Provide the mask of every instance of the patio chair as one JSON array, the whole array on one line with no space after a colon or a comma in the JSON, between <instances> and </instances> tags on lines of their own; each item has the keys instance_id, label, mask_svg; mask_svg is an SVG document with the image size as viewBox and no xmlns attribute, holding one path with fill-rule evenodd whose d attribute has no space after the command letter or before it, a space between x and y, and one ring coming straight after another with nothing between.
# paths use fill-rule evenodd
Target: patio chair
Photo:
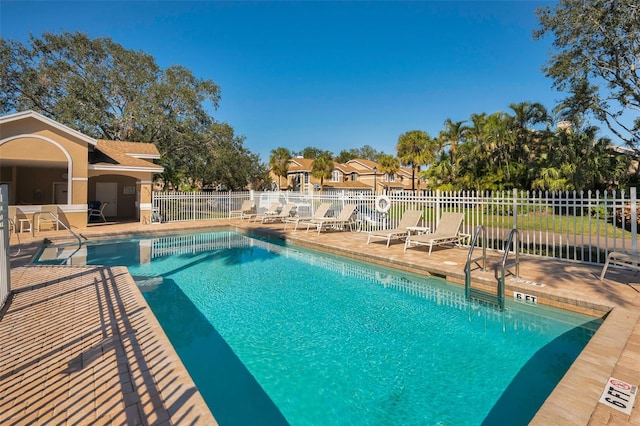
<instances>
[{"instance_id":1,"label":"patio chair","mask_svg":"<svg viewBox=\"0 0 640 426\"><path fill-rule=\"evenodd\" d=\"M459 233L464 215L463 213L446 212L442 214L440 221L436 230L432 233L428 233L417 235L408 235L405 241L404 251L412 245L424 245L429 246L429 254L430 256L433 246L454 243L459 243L464 236Z\"/></svg>"},{"instance_id":2,"label":"patio chair","mask_svg":"<svg viewBox=\"0 0 640 426\"><path fill-rule=\"evenodd\" d=\"M286 229L289 223L295 224L294 231L296 231L299 223L313 220L314 219L320 219L324 218L327 214L332 204L332 203L328 202L320 204L313 215L314 216L294 216L284 219L283 221L285 224L284 229Z\"/></svg>"},{"instance_id":3,"label":"patio chair","mask_svg":"<svg viewBox=\"0 0 640 426\"><path fill-rule=\"evenodd\" d=\"M41 231L43 225L51 225L51 227L55 227L55 231L59 230L59 211L57 205L43 205L40 210L40 214L38 215L37 226L37 230Z\"/></svg>"},{"instance_id":4,"label":"patio chair","mask_svg":"<svg viewBox=\"0 0 640 426\"><path fill-rule=\"evenodd\" d=\"M287 218L291 216L292 212L296 207L296 205L292 203L287 203L282 209L279 213L275 214L266 215L261 219L262 223L275 222L280 222Z\"/></svg>"},{"instance_id":5,"label":"patio chair","mask_svg":"<svg viewBox=\"0 0 640 426\"><path fill-rule=\"evenodd\" d=\"M352 218L357 205L353 204L349 204L344 206L342 210L337 217L325 217L318 219L312 219L303 223L307 223L307 233L311 226L316 226L318 234L324 229L344 229L348 226L350 230L353 230L353 226L354 222Z\"/></svg>"},{"instance_id":6,"label":"patio chair","mask_svg":"<svg viewBox=\"0 0 640 426\"><path fill-rule=\"evenodd\" d=\"M104 222L106 222L106 219L104 215L104 211L105 207L110 203L106 202L105 202L100 204L99 208L90 208L88 211L88 221L91 221L92 218L96 218L100 219Z\"/></svg>"},{"instance_id":7,"label":"patio chair","mask_svg":"<svg viewBox=\"0 0 640 426\"><path fill-rule=\"evenodd\" d=\"M422 212L418 210L405 210L397 227L392 229L382 230L370 231L368 235L367 244L369 244L372 238L379 238L387 240L386 246L389 247L392 238L398 239L409 236L409 227L416 227L421 220Z\"/></svg>"},{"instance_id":8,"label":"patio chair","mask_svg":"<svg viewBox=\"0 0 640 426\"><path fill-rule=\"evenodd\" d=\"M278 214L279 211L281 207L280 203L276 202L275 202L270 205L269 209L262 213L253 213L246 216L250 219L252 219L257 222L259 220L263 221L262 220L265 216Z\"/></svg>"},{"instance_id":9,"label":"patio chair","mask_svg":"<svg viewBox=\"0 0 640 426\"><path fill-rule=\"evenodd\" d=\"M10 229L13 225L13 229L16 233L19 232L21 233L25 231L30 232L32 229L32 218L30 218L19 208L15 206L8 206L8 216L11 221L10 224Z\"/></svg>"},{"instance_id":10,"label":"patio chair","mask_svg":"<svg viewBox=\"0 0 640 426\"><path fill-rule=\"evenodd\" d=\"M638 271L640 271L640 253L636 252L610 252L604 265L600 275L599 280L602 281L610 265L615 265Z\"/></svg>"},{"instance_id":11,"label":"patio chair","mask_svg":"<svg viewBox=\"0 0 640 426\"><path fill-rule=\"evenodd\" d=\"M253 200L244 200L239 210L231 210L230 213L230 218L239 217L242 221L245 217L249 217L253 212L254 211Z\"/></svg>"}]
</instances>

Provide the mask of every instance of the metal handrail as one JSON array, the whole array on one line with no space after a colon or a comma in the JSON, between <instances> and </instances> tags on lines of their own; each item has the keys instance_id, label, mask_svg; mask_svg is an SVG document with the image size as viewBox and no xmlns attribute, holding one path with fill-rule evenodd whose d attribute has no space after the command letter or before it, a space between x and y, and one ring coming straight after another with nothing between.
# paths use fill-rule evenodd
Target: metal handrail
<instances>
[{"instance_id":1,"label":"metal handrail","mask_svg":"<svg viewBox=\"0 0 640 426\"><path fill-rule=\"evenodd\" d=\"M506 264L508 257L509 252L509 248L513 242L514 235L516 236L515 247L514 245L515 261L515 276L519 278L519 253L520 239L519 232L517 228L513 228L510 232L508 236L507 241L505 245L505 250L501 264L501 274L498 280L498 297L500 302L503 307L504 303L505 283L505 274Z\"/></svg>"},{"instance_id":2,"label":"metal handrail","mask_svg":"<svg viewBox=\"0 0 640 426\"><path fill-rule=\"evenodd\" d=\"M471 263L482 259L482 270L486 272L486 243L487 239L486 234L486 228L481 224L476 227L470 246L465 267L465 295L468 300L470 295L471 279ZM482 232L483 243L482 246L482 256L472 259L472 255L478 239L480 232Z\"/></svg>"},{"instance_id":3,"label":"metal handrail","mask_svg":"<svg viewBox=\"0 0 640 426\"><path fill-rule=\"evenodd\" d=\"M8 256L13 257L14 257L19 255L21 251L21 243L19 234L17 231L16 225L15 221L11 218L8 218L8 223L9 221L10 225L9 233L12 226L13 228L13 229L16 234L18 241L18 249L16 253L15 254L11 254Z\"/></svg>"},{"instance_id":4,"label":"metal handrail","mask_svg":"<svg viewBox=\"0 0 640 426\"><path fill-rule=\"evenodd\" d=\"M32 232L32 236L36 237L35 236L35 228L36 228L35 224L38 223L36 220L43 213L47 213L53 218L64 228L68 231L77 239L79 249L82 245L82 240L80 236L79 236L62 222L57 215L52 212L48 211L42 211L40 212L35 212L33 215Z\"/></svg>"}]
</instances>

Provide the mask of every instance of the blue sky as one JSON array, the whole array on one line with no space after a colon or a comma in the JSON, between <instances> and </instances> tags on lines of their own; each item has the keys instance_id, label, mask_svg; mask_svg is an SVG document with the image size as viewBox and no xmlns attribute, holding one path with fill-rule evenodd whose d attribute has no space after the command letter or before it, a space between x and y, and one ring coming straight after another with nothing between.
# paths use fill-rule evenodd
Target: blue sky
<instances>
[{"instance_id":1,"label":"blue sky","mask_svg":"<svg viewBox=\"0 0 640 426\"><path fill-rule=\"evenodd\" d=\"M393 155L399 135L418 128L436 137L446 119L467 120L472 113L509 111L509 104L526 101L540 102L550 110L560 97L541 70L550 52L551 40L533 41L532 32L537 26L534 9L552 3L528 1L408 2L322 2L108 1L36 2L0 1L0 35L4 38L25 42L31 34L38 36L44 32L81 31L92 37L109 37L126 48L143 51L154 56L161 67L178 64L189 68L198 78L211 79L221 86L222 100L212 116L233 126L237 134L246 137L245 146L267 161L271 150L281 146L298 151L310 145L337 153L342 150L367 145Z\"/></svg>"}]
</instances>

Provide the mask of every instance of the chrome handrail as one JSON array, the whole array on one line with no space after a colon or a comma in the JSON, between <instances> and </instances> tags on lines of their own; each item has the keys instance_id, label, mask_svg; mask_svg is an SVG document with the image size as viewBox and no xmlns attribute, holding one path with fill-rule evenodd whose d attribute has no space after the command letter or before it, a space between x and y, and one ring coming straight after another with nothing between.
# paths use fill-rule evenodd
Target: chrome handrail
<instances>
[{"instance_id":1,"label":"chrome handrail","mask_svg":"<svg viewBox=\"0 0 640 426\"><path fill-rule=\"evenodd\" d=\"M77 239L79 249L82 245L82 241L81 237L74 232L61 221L57 215L52 212L48 211L43 211L39 212L35 212L33 215L32 232L32 236L35 237L35 232L36 226L36 218L39 219L39 216L43 213L48 213L51 217L55 219L59 225L60 225L68 231Z\"/></svg>"},{"instance_id":2,"label":"chrome handrail","mask_svg":"<svg viewBox=\"0 0 640 426\"><path fill-rule=\"evenodd\" d=\"M465 295L468 300L470 295L471 279L471 263L482 259L482 270L486 273L486 228L481 224L476 227L470 246L465 267L464 269L465 273ZM483 240L482 249L482 256L472 259L472 255L481 231Z\"/></svg>"},{"instance_id":3,"label":"chrome handrail","mask_svg":"<svg viewBox=\"0 0 640 426\"><path fill-rule=\"evenodd\" d=\"M16 253L14 254L9 254L10 257L14 257L19 255L21 251L21 243L19 233L17 230L15 221L11 218L8 218L8 223L9 221L10 225L9 233L12 226L18 240L18 249Z\"/></svg>"},{"instance_id":4,"label":"chrome handrail","mask_svg":"<svg viewBox=\"0 0 640 426\"><path fill-rule=\"evenodd\" d=\"M519 232L517 228L513 228L510 232L508 236L507 241L505 245L505 250L501 264L501 275L498 281L498 297L502 305L504 304L505 282L505 274L506 264L508 257L509 252L509 248L513 242L514 234L516 237L514 249L515 257L515 276L519 278L519 251L520 239Z\"/></svg>"}]
</instances>

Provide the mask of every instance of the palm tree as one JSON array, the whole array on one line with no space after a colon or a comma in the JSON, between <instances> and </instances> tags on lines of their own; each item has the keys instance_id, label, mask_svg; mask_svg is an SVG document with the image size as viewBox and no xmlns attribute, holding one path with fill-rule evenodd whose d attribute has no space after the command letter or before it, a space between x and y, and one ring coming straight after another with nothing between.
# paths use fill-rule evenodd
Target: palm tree
<instances>
[{"instance_id":1,"label":"palm tree","mask_svg":"<svg viewBox=\"0 0 640 426\"><path fill-rule=\"evenodd\" d=\"M435 188L443 190L450 190L454 189L455 173L454 166L450 160L450 152L441 151L438 155L433 165L426 170L421 172L421 176L436 183ZM432 190L435 186L429 185Z\"/></svg>"},{"instance_id":2,"label":"palm tree","mask_svg":"<svg viewBox=\"0 0 640 426\"><path fill-rule=\"evenodd\" d=\"M395 175L400 169L400 164L398 158L392 155L388 154L383 154L379 156L378 162L379 166L379 171L388 175L391 176Z\"/></svg>"},{"instance_id":3,"label":"palm tree","mask_svg":"<svg viewBox=\"0 0 640 426\"><path fill-rule=\"evenodd\" d=\"M281 189L281 184L280 177L286 177L288 172L289 161L291 160L292 156L291 152L286 148L280 147L279 148L272 150L270 156L269 165L273 173L279 178L278 185Z\"/></svg>"},{"instance_id":4,"label":"palm tree","mask_svg":"<svg viewBox=\"0 0 640 426\"><path fill-rule=\"evenodd\" d=\"M550 123L550 117L545 107L539 103L522 102L520 103L512 103L508 106L513 110L516 127L520 129L527 129L531 130L534 125L541 124L546 124Z\"/></svg>"},{"instance_id":5,"label":"palm tree","mask_svg":"<svg viewBox=\"0 0 640 426\"><path fill-rule=\"evenodd\" d=\"M426 131L417 130L413 130L400 135L397 146L397 151L399 160L402 165L411 167L412 171L412 191L415 191L415 171L422 165L430 163L433 159L434 152L429 149L429 145L434 143Z\"/></svg>"},{"instance_id":6,"label":"palm tree","mask_svg":"<svg viewBox=\"0 0 640 426\"><path fill-rule=\"evenodd\" d=\"M315 177L320 179L320 190L324 189L323 188L324 179L329 179L332 175L334 164L331 153L326 151L321 154L313 161L312 166L311 174Z\"/></svg>"},{"instance_id":7,"label":"palm tree","mask_svg":"<svg viewBox=\"0 0 640 426\"><path fill-rule=\"evenodd\" d=\"M544 131L538 130L534 127L544 123L547 131L551 122L551 118L546 109L541 103L520 102L522 103L511 103L509 106L512 110L514 114L510 119L509 128L510 133L513 137L510 155L512 161L524 164L530 164L538 151L545 135ZM526 182L518 182L522 185Z\"/></svg>"},{"instance_id":8,"label":"palm tree","mask_svg":"<svg viewBox=\"0 0 640 426\"><path fill-rule=\"evenodd\" d=\"M445 129L440 132L439 139L444 146L449 146L449 157L452 164L456 165L456 154L458 145L464 142L470 130L468 126L464 124L466 121L460 121L454 122L449 118L447 118L444 123Z\"/></svg>"}]
</instances>

